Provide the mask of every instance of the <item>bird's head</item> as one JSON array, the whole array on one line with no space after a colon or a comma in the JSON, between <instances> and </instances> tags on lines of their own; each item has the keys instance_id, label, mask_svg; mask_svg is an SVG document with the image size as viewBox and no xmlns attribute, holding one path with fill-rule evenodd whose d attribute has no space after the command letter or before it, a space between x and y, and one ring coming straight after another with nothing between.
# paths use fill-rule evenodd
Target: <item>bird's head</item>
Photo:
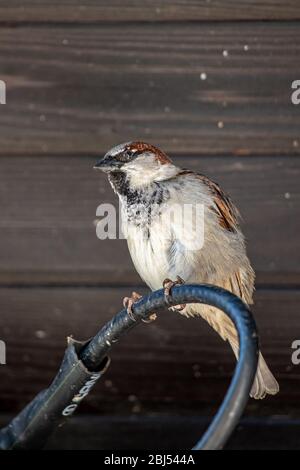
<instances>
[{"instance_id":1,"label":"bird's head","mask_svg":"<svg viewBox=\"0 0 300 470\"><path fill-rule=\"evenodd\" d=\"M102 159L96 163L95 168L109 174L123 173L133 187L139 187L146 186L154 182L165 180L175 175L178 170L166 154L153 145L142 142L129 142L117 146L108 151Z\"/></svg>"}]
</instances>

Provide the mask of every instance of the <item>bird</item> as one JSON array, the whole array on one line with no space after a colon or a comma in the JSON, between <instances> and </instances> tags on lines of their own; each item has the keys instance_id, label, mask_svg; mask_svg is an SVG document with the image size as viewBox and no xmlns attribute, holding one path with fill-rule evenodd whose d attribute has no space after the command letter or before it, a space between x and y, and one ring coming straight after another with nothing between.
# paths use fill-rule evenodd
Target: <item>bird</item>
<instances>
[{"instance_id":1,"label":"bird","mask_svg":"<svg viewBox=\"0 0 300 470\"><path fill-rule=\"evenodd\" d=\"M153 145L142 141L131 141L113 147L93 167L106 173L113 190L119 196L124 231L132 261L140 276L153 292L163 286L167 294L176 283L203 283L215 285L226 289L242 299L247 305L251 305L253 301L255 274L246 252L246 244L240 225L240 213L230 198L218 184L203 174L178 167L165 152ZM219 309L206 305L193 303L174 307L182 314L188 317L201 316L218 333L223 340L228 341L237 360L239 352L238 334L231 320ZM276 395L279 391L279 386L260 350L257 369L250 396L256 399L261 399L268 395ZM133 303L141 297L134 291L131 296L123 299L130 315ZM192 207L186 218L186 227L182 229L182 224L176 214L184 211L186 207ZM154 313L150 320L156 318Z\"/></svg>"}]
</instances>

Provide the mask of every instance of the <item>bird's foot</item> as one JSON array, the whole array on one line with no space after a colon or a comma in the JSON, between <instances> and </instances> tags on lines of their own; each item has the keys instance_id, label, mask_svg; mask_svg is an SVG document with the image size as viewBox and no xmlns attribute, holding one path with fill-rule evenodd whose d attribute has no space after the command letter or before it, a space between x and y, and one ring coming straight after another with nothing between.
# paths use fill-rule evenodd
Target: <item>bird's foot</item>
<instances>
[{"instance_id":1,"label":"bird's foot","mask_svg":"<svg viewBox=\"0 0 300 470\"><path fill-rule=\"evenodd\" d=\"M132 308L133 304L143 297L142 296L136 292L132 291L131 297L124 297L123 301L123 305L126 309L128 314L132 321L136 321L136 319L134 316ZM149 315L148 319L143 319L141 320L145 323L150 323L154 321L157 317L158 316L154 313L153 313Z\"/></svg>"},{"instance_id":2,"label":"bird's foot","mask_svg":"<svg viewBox=\"0 0 300 470\"><path fill-rule=\"evenodd\" d=\"M177 285L182 285L185 283L183 279L179 276L177 276L175 281L173 281L170 279L168 279L168 278L163 281L163 285L165 298L167 300L169 299L167 298L171 296L171 288ZM183 311L186 306L186 304L180 304L169 308L171 309L169 310L176 311Z\"/></svg>"},{"instance_id":3,"label":"bird's foot","mask_svg":"<svg viewBox=\"0 0 300 470\"><path fill-rule=\"evenodd\" d=\"M123 306L126 308L128 316L132 319L130 320L136 321L136 318L134 317L132 308L133 304L139 300L142 296L136 292L133 291L131 295L131 297L124 297L123 300Z\"/></svg>"},{"instance_id":4,"label":"bird's foot","mask_svg":"<svg viewBox=\"0 0 300 470\"><path fill-rule=\"evenodd\" d=\"M156 320L157 316L156 313L153 313L149 315L148 319L142 319L143 322L148 324L151 323Z\"/></svg>"}]
</instances>

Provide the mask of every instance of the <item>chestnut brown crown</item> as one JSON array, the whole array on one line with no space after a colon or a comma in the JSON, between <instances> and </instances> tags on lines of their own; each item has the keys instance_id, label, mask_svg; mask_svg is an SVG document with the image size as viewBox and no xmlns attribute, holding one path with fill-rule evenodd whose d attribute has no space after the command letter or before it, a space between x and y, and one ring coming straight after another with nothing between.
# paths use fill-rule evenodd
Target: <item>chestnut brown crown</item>
<instances>
[{"instance_id":1,"label":"chestnut brown crown","mask_svg":"<svg viewBox=\"0 0 300 470\"><path fill-rule=\"evenodd\" d=\"M134 161L138 156L150 154L154 159L162 165L164 165L172 162L167 155L162 151L158 148L151 144L140 141L135 141L133 142L129 142L118 145L109 150L101 160L97 162L94 168L99 169L106 172L115 171L121 170L122 166L127 163Z\"/></svg>"}]
</instances>

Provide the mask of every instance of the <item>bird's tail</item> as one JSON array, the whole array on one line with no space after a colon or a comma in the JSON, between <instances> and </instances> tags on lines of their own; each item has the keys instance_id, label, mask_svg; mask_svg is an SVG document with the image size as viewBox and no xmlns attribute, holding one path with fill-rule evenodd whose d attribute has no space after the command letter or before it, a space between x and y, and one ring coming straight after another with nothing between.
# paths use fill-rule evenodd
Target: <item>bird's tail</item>
<instances>
[{"instance_id":1,"label":"bird's tail","mask_svg":"<svg viewBox=\"0 0 300 470\"><path fill-rule=\"evenodd\" d=\"M256 375L253 384L250 394L251 397L255 399L263 399L268 394L272 395L276 395L279 391L279 385L266 363L266 362L261 352L259 352L259 357ZM229 341L237 359L238 355L239 348L237 342L229 338Z\"/></svg>"},{"instance_id":2,"label":"bird's tail","mask_svg":"<svg viewBox=\"0 0 300 470\"><path fill-rule=\"evenodd\" d=\"M224 340L229 342L237 359L239 354L239 342L237 332L233 323L225 313L213 307L199 304L189 304L182 313L188 316L201 315L210 325ZM240 270L224 282L218 284L238 296L246 303L252 304L252 295L254 287L254 273L248 260L245 268ZM250 395L252 397L256 399L263 399L267 394L274 395L279 392L279 385L268 367L260 351L259 356L257 371Z\"/></svg>"},{"instance_id":3,"label":"bird's tail","mask_svg":"<svg viewBox=\"0 0 300 470\"><path fill-rule=\"evenodd\" d=\"M231 320L221 311L213 307L197 304L188 304L182 313L185 315L190 316L201 315L225 341L227 340L230 344L237 359L239 355L239 344L237 332ZM268 367L260 351L259 353L259 358L256 376L250 393L250 396L256 399L263 399L267 394L274 395L279 392L279 386L275 378Z\"/></svg>"}]
</instances>

